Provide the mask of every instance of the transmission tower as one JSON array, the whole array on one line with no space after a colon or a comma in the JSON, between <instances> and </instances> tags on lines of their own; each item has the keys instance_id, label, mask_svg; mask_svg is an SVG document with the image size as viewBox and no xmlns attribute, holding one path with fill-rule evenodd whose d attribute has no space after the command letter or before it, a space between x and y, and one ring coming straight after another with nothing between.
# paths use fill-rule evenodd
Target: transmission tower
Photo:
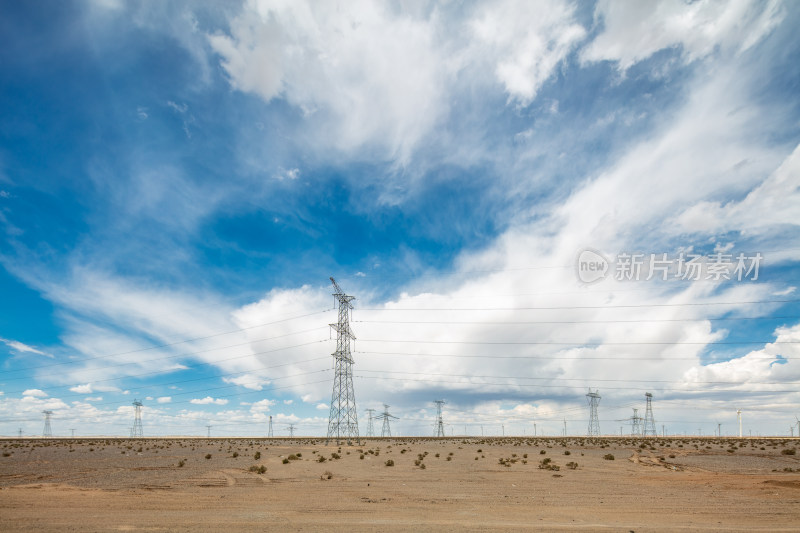
<instances>
[{"instance_id":1,"label":"transmission tower","mask_svg":"<svg viewBox=\"0 0 800 533\"><path fill-rule=\"evenodd\" d=\"M382 430L381 433L381 437L391 437L390 422L391 418L397 419L398 418L392 415L388 412L389 405L384 404L384 412L376 417L383 420Z\"/></svg>"},{"instance_id":2,"label":"transmission tower","mask_svg":"<svg viewBox=\"0 0 800 533\"><path fill-rule=\"evenodd\" d=\"M435 400L434 403L436 404L437 408L436 437L445 437L444 428L442 413L442 405L446 402L443 400Z\"/></svg>"},{"instance_id":3,"label":"transmission tower","mask_svg":"<svg viewBox=\"0 0 800 533\"><path fill-rule=\"evenodd\" d=\"M135 412L134 423L131 434L131 438L143 438L143 432L141 414L142 402L136 399L133 402L134 410Z\"/></svg>"},{"instance_id":4,"label":"transmission tower","mask_svg":"<svg viewBox=\"0 0 800 533\"><path fill-rule=\"evenodd\" d=\"M52 438L51 421L51 416L54 411L46 410L42 412L45 416L43 436L45 438Z\"/></svg>"},{"instance_id":5,"label":"transmission tower","mask_svg":"<svg viewBox=\"0 0 800 533\"><path fill-rule=\"evenodd\" d=\"M270 438L274 437L273 432L272 415L269 416L268 436Z\"/></svg>"},{"instance_id":6,"label":"transmission tower","mask_svg":"<svg viewBox=\"0 0 800 533\"><path fill-rule=\"evenodd\" d=\"M286 428L289 430L290 438L292 438L294 437L294 433L295 427L293 424L291 424Z\"/></svg>"},{"instance_id":7,"label":"transmission tower","mask_svg":"<svg viewBox=\"0 0 800 533\"><path fill-rule=\"evenodd\" d=\"M23 429L21 428L19 428L18 433L19 438L22 438L23 436Z\"/></svg>"},{"instance_id":8,"label":"transmission tower","mask_svg":"<svg viewBox=\"0 0 800 533\"><path fill-rule=\"evenodd\" d=\"M376 409L366 409L368 416L367 428L366 433L366 437L374 437L374 427L373 420L374 416L373 414Z\"/></svg>"},{"instance_id":9,"label":"transmission tower","mask_svg":"<svg viewBox=\"0 0 800 533\"><path fill-rule=\"evenodd\" d=\"M632 408L633 414L631 420L632 427L631 436L640 436L642 432L641 431L641 419L638 415L638 408Z\"/></svg>"},{"instance_id":10,"label":"transmission tower","mask_svg":"<svg viewBox=\"0 0 800 533\"><path fill-rule=\"evenodd\" d=\"M597 408L601 397L597 391L592 392L590 388L586 396L590 406L590 419L588 429L588 436L592 437L596 437L600 435L600 429Z\"/></svg>"},{"instance_id":11,"label":"transmission tower","mask_svg":"<svg viewBox=\"0 0 800 533\"><path fill-rule=\"evenodd\" d=\"M645 394L646 398L646 412L644 420L643 436L647 437L650 436L655 437L657 436L657 432L655 424L654 419L652 408L652 394L648 392Z\"/></svg>"},{"instance_id":12,"label":"transmission tower","mask_svg":"<svg viewBox=\"0 0 800 533\"><path fill-rule=\"evenodd\" d=\"M326 443L335 438L338 445L340 438L345 438L350 445L352 439L359 443L359 434L352 371L353 360L351 354L351 342L355 337L349 325L350 314L353 307L351 302L356 298L345 294L333 277L329 277L335 289L333 294L338 306L338 322L330 325L337 333L336 351L333 355L335 359L335 373L330 410L327 438Z\"/></svg>"},{"instance_id":13,"label":"transmission tower","mask_svg":"<svg viewBox=\"0 0 800 533\"><path fill-rule=\"evenodd\" d=\"M212 425L207 425L207 437L210 438L210 436Z\"/></svg>"}]
</instances>

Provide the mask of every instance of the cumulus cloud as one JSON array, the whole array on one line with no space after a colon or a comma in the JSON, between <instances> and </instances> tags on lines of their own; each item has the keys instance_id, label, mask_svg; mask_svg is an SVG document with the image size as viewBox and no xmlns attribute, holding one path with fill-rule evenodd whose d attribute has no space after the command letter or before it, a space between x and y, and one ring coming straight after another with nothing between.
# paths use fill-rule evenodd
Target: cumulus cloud
<instances>
[{"instance_id":1,"label":"cumulus cloud","mask_svg":"<svg viewBox=\"0 0 800 533\"><path fill-rule=\"evenodd\" d=\"M159 397L156 399L157 403L162 404L169 403L172 401L172 397L168 396L162 396L164 397Z\"/></svg>"},{"instance_id":2,"label":"cumulus cloud","mask_svg":"<svg viewBox=\"0 0 800 533\"><path fill-rule=\"evenodd\" d=\"M215 399L209 396L201 399L191 399L189 403L200 405L206 405L210 404L217 405L226 405L229 400L220 398L219 399Z\"/></svg>"},{"instance_id":3,"label":"cumulus cloud","mask_svg":"<svg viewBox=\"0 0 800 533\"><path fill-rule=\"evenodd\" d=\"M44 398L48 397L48 394L43 391L39 389L29 389L27 390L26 390L22 393L24 397Z\"/></svg>"},{"instance_id":4,"label":"cumulus cloud","mask_svg":"<svg viewBox=\"0 0 800 533\"><path fill-rule=\"evenodd\" d=\"M219 55L233 87L242 91L255 93L267 101L281 96L308 116L319 116L322 123L334 128L335 133L325 137L344 151L381 141L394 154L407 154L426 132L431 129L443 113L443 50L436 46L436 29L431 20L435 15L422 17L407 13L398 14L386 4L362 1L339 5L303 2L246 2L240 14L230 21L231 35L215 34L209 37L210 44Z\"/></svg>"},{"instance_id":5,"label":"cumulus cloud","mask_svg":"<svg viewBox=\"0 0 800 533\"><path fill-rule=\"evenodd\" d=\"M93 392L92 384L88 383L87 384L74 386L69 389L70 391L83 394L89 394Z\"/></svg>"}]
</instances>

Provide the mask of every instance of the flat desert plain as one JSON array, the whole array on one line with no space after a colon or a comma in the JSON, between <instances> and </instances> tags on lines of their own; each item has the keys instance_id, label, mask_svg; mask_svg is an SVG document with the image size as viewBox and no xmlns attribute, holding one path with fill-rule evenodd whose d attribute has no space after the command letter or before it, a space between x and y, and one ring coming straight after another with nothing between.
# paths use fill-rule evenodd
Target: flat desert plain
<instances>
[{"instance_id":1,"label":"flat desert plain","mask_svg":"<svg viewBox=\"0 0 800 533\"><path fill-rule=\"evenodd\" d=\"M37 439L0 441L0 531L345 531L511 531L515 530L660 531L800 531L800 456L798 439L632 438L539 438L362 439L359 445L326 445L324 439L184 438L162 439Z\"/></svg>"}]
</instances>

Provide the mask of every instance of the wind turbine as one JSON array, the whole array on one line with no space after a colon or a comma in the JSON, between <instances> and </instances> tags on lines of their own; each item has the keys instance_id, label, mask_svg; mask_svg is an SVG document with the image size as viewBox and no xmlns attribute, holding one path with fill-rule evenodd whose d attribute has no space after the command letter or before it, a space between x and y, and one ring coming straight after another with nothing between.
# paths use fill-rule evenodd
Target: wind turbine
<instances>
[{"instance_id":1,"label":"wind turbine","mask_svg":"<svg viewBox=\"0 0 800 533\"><path fill-rule=\"evenodd\" d=\"M739 429L739 438L742 438L742 420L741 415L742 411L739 407L739 409L737 409L737 414Z\"/></svg>"}]
</instances>

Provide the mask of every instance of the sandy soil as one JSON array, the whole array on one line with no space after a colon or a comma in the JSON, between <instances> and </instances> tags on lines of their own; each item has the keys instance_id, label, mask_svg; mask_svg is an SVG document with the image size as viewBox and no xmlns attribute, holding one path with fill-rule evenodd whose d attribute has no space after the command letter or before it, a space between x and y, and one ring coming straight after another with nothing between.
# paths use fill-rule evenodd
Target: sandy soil
<instances>
[{"instance_id":1,"label":"sandy soil","mask_svg":"<svg viewBox=\"0 0 800 533\"><path fill-rule=\"evenodd\" d=\"M0 441L0 531L248 531L252 530L461 531L559 530L664 531L799 531L800 525L800 455L788 452L800 447L798 439L565 439L522 438L486 439L367 439L357 446L328 446L320 439L66 439ZM264 465L264 473L249 470Z\"/></svg>"}]
</instances>

